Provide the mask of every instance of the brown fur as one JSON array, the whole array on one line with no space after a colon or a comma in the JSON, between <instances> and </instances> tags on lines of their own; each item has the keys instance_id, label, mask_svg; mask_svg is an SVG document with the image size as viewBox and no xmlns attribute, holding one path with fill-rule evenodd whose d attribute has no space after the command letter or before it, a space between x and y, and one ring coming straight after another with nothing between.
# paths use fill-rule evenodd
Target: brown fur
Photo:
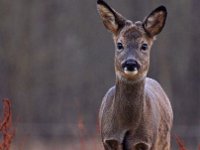
<instances>
[{"instance_id":1,"label":"brown fur","mask_svg":"<svg viewBox=\"0 0 200 150\"><path fill-rule=\"evenodd\" d=\"M146 77L149 68L150 56L150 50L156 35L161 31L164 26L167 13L165 8L162 6L153 11L143 22L139 22L133 23L125 18L107 5L104 1L98 0L97 5L101 17L106 28L113 33L114 42L116 46L115 57L116 84L110 89L104 97L102 103L99 115L100 123L100 127L102 140L105 150L170 150L170 133L172 125L173 115L171 105L168 98L158 82L152 79ZM134 75L126 74L122 67L123 62L130 58L136 60L140 66L138 73ZM148 45L148 49L144 51L141 50L141 47L144 43ZM123 46L123 50L117 49L117 43L121 42Z\"/></svg>"}]
</instances>

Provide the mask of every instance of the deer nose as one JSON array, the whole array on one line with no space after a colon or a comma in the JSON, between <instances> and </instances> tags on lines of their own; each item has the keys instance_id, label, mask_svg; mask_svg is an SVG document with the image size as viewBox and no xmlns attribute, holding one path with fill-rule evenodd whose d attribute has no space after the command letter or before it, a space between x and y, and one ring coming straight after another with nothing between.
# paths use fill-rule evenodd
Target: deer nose
<instances>
[{"instance_id":1,"label":"deer nose","mask_svg":"<svg viewBox=\"0 0 200 150\"><path fill-rule=\"evenodd\" d=\"M139 64L136 60L132 59L129 59L125 61L122 65L123 70L126 72L126 71L131 72L138 71L140 69L140 65Z\"/></svg>"}]
</instances>

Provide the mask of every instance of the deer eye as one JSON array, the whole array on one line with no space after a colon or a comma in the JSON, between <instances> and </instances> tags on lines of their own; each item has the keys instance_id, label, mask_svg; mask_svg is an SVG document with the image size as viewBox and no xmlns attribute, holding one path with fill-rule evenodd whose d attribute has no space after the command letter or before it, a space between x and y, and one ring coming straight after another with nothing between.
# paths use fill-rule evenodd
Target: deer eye
<instances>
[{"instance_id":1,"label":"deer eye","mask_svg":"<svg viewBox=\"0 0 200 150\"><path fill-rule=\"evenodd\" d=\"M117 48L120 50L124 49L123 44L119 42L117 44Z\"/></svg>"},{"instance_id":2,"label":"deer eye","mask_svg":"<svg viewBox=\"0 0 200 150\"><path fill-rule=\"evenodd\" d=\"M144 51L148 49L148 46L145 42L143 45L142 43L141 50L143 50Z\"/></svg>"}]
</instances>

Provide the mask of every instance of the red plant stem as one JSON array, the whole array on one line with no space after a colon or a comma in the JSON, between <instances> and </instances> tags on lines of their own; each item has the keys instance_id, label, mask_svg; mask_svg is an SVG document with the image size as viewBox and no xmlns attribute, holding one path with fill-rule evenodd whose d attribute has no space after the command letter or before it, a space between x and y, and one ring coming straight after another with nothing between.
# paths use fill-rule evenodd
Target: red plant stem
<instances>
[{"instance_id":1,"label":"red plant stem","mask_svg":"<svg viewBox=\"0 0 200 150\"><path fill-rule=\"evenodd\" d=\"M80 149L82 150L86 150L85 147L85 141L84 136L85 128L84 123L82 117L79 117L78 124L79 133L80 145Z\"/></svg>"},{"instance_id":2,"label":"red plant stem","mask_svg":"<svg viewBox=\"0 0 200 150\"><path fill-rule=\"evenodd\" d=\"M187 150L185 146L183 141L182 141L180 137L176 136L174 137L176 137L176 141L179 147L179 150Z\"/></svg>"},{"instance_id":3,"label":"red plant stem","mask_svg":"<svg viewBox=\"0 0 200 150\"><path fill-rule=\"evenodd\" d=\"M14 132L15 131L11 130L12 124L12 116L11 107L11 103L9 99L4 99L3 102L3 119L1 123L0 124L0 132L2 133L3 137L2 142L0 144L0 150L9 150L10 148L11 142L14 136Z\"/></svg>"}]
</instances>

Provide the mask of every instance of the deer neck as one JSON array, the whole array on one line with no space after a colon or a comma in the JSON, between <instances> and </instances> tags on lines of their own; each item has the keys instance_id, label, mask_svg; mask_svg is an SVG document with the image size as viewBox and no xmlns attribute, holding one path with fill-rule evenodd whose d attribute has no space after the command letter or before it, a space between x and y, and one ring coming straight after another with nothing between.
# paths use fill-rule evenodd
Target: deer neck
<instances>
[{"instance_id":1,"label":"deer neck","mask_svg":"<svg viewBox=\"0 0 200 150\"><path fill-rule=\"evenodd\" d=\"M113 109L115 109L115 113L120 119L120 123L123 124L133 124L133 122L134 122L138 123L141 118L142 112L143 114L144 100L145 96L144 95L144 91L145 79L136 82L130 83L132 82L125 82L127 81L117 79L116 82L116 89L115 96L113 104Z\"/></svg>"}]
</instances>

